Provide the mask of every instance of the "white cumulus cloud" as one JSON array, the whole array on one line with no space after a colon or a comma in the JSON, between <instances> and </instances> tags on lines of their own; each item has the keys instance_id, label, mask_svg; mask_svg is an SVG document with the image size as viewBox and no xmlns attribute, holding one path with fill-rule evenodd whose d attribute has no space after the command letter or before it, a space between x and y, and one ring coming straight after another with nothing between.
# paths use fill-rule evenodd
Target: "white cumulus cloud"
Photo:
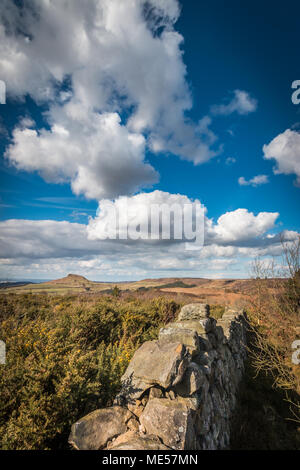
<instances>
[{"instance_id":1,"label":"white cumulus cloud","mask_svg":"<svg viewBox=\"0 0 300 470\"><path fill-rule=\"evenodd\" d=\"M275 159L276 163L274 170L275 174L296 174L296 184L300 187L300 132L288 129L277 136L268 144L263 146L264 158L267 159Z\"/></svg>"},{"instance_id":2,"label":"white cumulus cloud","mask_svg":"<svg viewBox=\"0 0 300 470\"><path fill-rule=\"evenodd\" d=\"M211 113L217 115L229 115L233 113L237 113L241 115L246 115L250 113L255 112L258 104L256 99L252 97L249 93L243 90L237 90L239 89L233 91L233 97L226 104L214 105L211 108Z\"/></svg>"},{"instance_id":3,"label":"white cumulus cloud","mask_svg":"<svg viewBox=\"0 0 300 470\"><path fill-rule=\"evenodd\" d=\"M193 239L192 235L198 231L204 231L204 219L205 209L197 199L194 201L184 195L178 194L173 194L166 192L157 190L150 193L141 193L130 197L124 196L120 197L113 201L109 200L100 200L96 218L90 217L89 223L87 229L89 239L93 240L104 239L108 236L112 237L138 237L143 240L152 238L152 240L160 239L177 242L189 235L188 230L188 223L191 222L190 229L191 233L189 239ZM195 212L198 205L199 211ZM187 212L192 208L190 213ZM153 235L151 238L150 231Z\"/></svg>"},{"instance_id":4,"label":"white cumulus cloud","mask_svg":"<svg viewBox=\"0 0 300 470\"><path fill-rule=\"evenodd\" d=\"M6 157L18 168L28 171L37 171L48 182L71 182L73 192L78 195L82 194L89 198L113 197L117 194L125 194L138 190L142 186L150 185L158 180L158 175L151 165L144 162L145 140L141 134L130 133L126 127L121 125L119 115L115 113L107 113L99 114L91 111L84 115L83 111L78 120L74 114L72 105L64 110L66 114L60 116L60 125L56 119L49 130L43 129L39 131L33 129L18 127L13 130L13 142L6 151Z\"/></svg>"},{"instance_id":5,"label":"white cumulus cloud","mask_svg":"<svg viewBox=\"0 0 300 470\"><path fill-rule=\"evenodd\" d=\"M112 221L105 210L105 205L109 203L123 211L125 198L121 197L114 201L100 200L98 213L87 225L65 221L43 220L8 220L0 222L0 277L58 277L71 272L77 272L95 279L134 279L151 276L155 277L174 276L174 271L179 276L197 276L211 277L216 269L224 270L224 276L230 277L233 272L243 269L250 259L257 256L279 256L282 252L281 238L291 243L298 235L295 231L273 232L279 213L262 212L255 214L244 208L222 214L216 222L205 214L205 230L204 247L198 251L185 250L185 240L133 240L101 239L101 233L112 225ZM151 193L144 193L128 198L126 202L132 212L137 212L137 222L144 224L145 216L139 209L141 205L166 204L190 204L194 202L184 195L155 191Z\"/></svg>"},{"instance_id":6,"label":"white cumulus cloud","mask_svg":"<svg viewBox=\"0 0 300 470\"><path fill-rule=\"evenodd\" d=\"M256 215L246 209L241 208L234 211L228 212L219 217L216 225L212 225L209 232L214 239L218 240L219 244L226 243L234 243L238 241L242 242L245 240L249 240L261 236L274 227L275 222L279 216L278 212L273 213L269 212L261 212Z\"/></svg>"},{"instance_id":7,"label":"white cumulus cloud","mask_svg":"<svg viewBox=\"0 0 300 470\"><path fill-rule=\"evenodd\" d=\"M186 68L182 58L183 37L174 29L180 13L178 0L50 0L31 0L30 7L7 0L2 0L0 8L0 60L1 78L6 82L8 96L23 99L28 94L38 103L47 103L50 109L44 116L50 128L34 130L28 120L14 130L12 142L6 153L7 158L20 169L39 172L48 181L70 181L74 192L91 198L108 197L134 193L137 189L157 182L157 175L145 160L145 152L147 145L152 151L172 153L198 164L205 162L219 153L221 148L213 149L216 139L207 122L194 123L185 116L192 106L192 99L186 77Z\"/></svg>"},{"instance_id":8,"label":"white cumulus cloud","mask_svg":"<svg viewBox=\"0 0 300 470\"><path fill-rule=\"evenodd\" d=\"M238 181L239 185L244 186L251 186L255 187L261 185L266 184L269 182L268 177L267 175L259 175L255 176L249 180L247 180L243 177L239 177Z\"/></svg>"}]
</instances>

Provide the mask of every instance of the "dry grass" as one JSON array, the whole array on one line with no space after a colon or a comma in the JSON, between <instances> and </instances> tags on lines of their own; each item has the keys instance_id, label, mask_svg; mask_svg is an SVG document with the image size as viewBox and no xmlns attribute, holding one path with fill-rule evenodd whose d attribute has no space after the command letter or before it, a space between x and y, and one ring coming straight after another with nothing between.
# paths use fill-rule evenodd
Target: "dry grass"
<instances>
[{"instance_id":1,"label":"dry grass","mask_svg":"<svg viewBox=\"0 0 300 470\"><path fill-rule=\"evenodd\" d=\"M249 310L252 333L254 337L251 355L254 368L257 374L263 373L271 377L273 387L285 393L285 399L289 404L293 419L300 424L300 364L295 364L292 359L292 344L295 340L300 338L299 332L300 320L300 273L299 264L300 238L295 243L284 244L284 259L279 270L273 262L267 265L257 259L253 267L256 279L256 293L253 297ZM267 276L272 276L272 288L267 288L261 280ZM282 271L286 273L287 279L278 276Z\"/></svg>"}]
</instances>

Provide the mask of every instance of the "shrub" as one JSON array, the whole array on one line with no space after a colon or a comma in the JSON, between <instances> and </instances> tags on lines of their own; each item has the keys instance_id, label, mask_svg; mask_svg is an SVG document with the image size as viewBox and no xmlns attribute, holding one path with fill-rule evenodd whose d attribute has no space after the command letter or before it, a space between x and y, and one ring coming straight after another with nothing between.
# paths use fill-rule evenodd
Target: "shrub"
<instances>
[{"instance_id":1,"label":"shrub","mask_svg":"<svg viewBox=\"0 0 300 470\"><path fill-rule=\"evenodd\" d=\"M175 317L179 305L168 299L141 300L134 297L122 300L113 296L72 296L54 297L37 294L18 295L14 294L0 296L0 309L1 339L5 341L7 348L7 365L0 365L0 440L2 449L52 449L67 448L67 439L71 424L86 414L97 408L111 405L114 397L120 389L120 377L124 372L134 352L142 342L156 338L160 327Z\"/></svg>"},{"instance_id":2,"label":"shrub","mask_svg":"<svg viewBox=\"0 0 300 470\"><path fill-rule=\"evenodd\" d=\"M223 315L225 311L225 306L223 305L215 304L210 306L210 312L211 316L217 320L222 318Z\"/></svg>"},{"instance_id":3,"label":"shrub","mask_svg":"<svg viewBox=\"0 0 300 470\"><path fill-rule=\"evenodd\" d=\"M284 257L280 270L273 262L267 265L260 260L256 261L253 268L255 277L256 293L252 298L249 314L254 338L253 346L251 353L254 367L257 374L262 372L270 376L273 381L273 386L285 392L285 399L290 403L293 419L300 424L300 366L292 362L292 343L299 337L300 311L300 278L299 263L300 237L296 242L283 243Z\"/></svg>"}]
</instances>

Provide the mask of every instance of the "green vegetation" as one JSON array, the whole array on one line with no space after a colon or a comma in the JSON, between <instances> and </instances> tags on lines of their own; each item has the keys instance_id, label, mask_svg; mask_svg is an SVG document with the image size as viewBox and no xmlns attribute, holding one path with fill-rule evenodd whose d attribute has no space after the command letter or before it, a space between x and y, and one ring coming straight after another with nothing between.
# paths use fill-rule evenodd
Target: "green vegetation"
<instances>
[{"instance_id":1,"label":"green vegetation","mask_svg":"<svg viewBox=\"0 0 300 470\"><path fill-rule=\"evenodd\" d=\"M120 389L120 377L124 372L134 352L144 341L155 339L161 326L174 319L180 306L173 301L162 298L150 300L142 300L131 295L121 300L115 296L54 296L35 294L18 295L9 294L0 296L0 311L1 339L5 341L7 348L7 365L0 365L0 449L51 449L68 448L67 439L71 424L94 409L112 404L112 399Z\"/></svg>"},{"instance_id":2,"label":"green vegetation","mask_svg":"<svg viewBox=\"0 0 300 470\"><path fill-rule=\"evenodd\" d=\"M117 285L116 284L112 290L112 295L115 297L119 297L121 292L121 291Z\"/></svg>"},{"instance_id":3,"label":"green vegetation","mask_svg":"<svg viewBox=\"0 0 300 470\"><path fill-rule=\"evenodd\" d=\"M223 305L216 304L214 305L210 305L210 315L217 320L222 318L223 315L225 311L225 306Z\"/></svg>"},{"instance_id":4,"label":"green vegetation","mask_svg":"<svg viewBox=\"0 0 300 470\"><path fill-rule=\"evenodd\" d=\"M189 288L196 287L196 284L187 284L182 281L178 280L173 282L162 284L155 287L160 289L164 288Z\"/></svg>"},{"instance_id":5,"label":"green vegetation","mask_svg":"<svg viewBox=\"0 0 300 470\"><path fill-rule=\"evenodd\" d=\"M59 449L68 448L67 440L72 423L95 409L111 405L114 397L120 389L120 379L136 349L144 342L156 338L160 327L174 320L182 304L202 300L176 294L160 295L156 289L161 287L161 280L147 280L137 283L104 284L90 283L83 287L83 293L75 294L72 286L50 284L46 293L38 293L16 294L3 289L0 296L0 339L5 341L7 348L7 364L0 366L0 449ZM257 263L255 279L251 283L251 302L247 311L250 321L250 340L249 357L244 380L240 393L232 428L231 449L300 449L299 422L300 366L292 363L291 342L300 338L299 331L300 280L299 269L299 243L287 256L291 269L289 278L280 277L272 270L267 277L261 264ZM217 319L222 318L225 308L223 304L211 305L211 316ZM101 289L102 293L93 291L94 287ZM74 283L83 281L75 277ZM179 285L176 281L169 286ZM106 287L107 295L102 292Z\"/></svg>"}]
</instances>

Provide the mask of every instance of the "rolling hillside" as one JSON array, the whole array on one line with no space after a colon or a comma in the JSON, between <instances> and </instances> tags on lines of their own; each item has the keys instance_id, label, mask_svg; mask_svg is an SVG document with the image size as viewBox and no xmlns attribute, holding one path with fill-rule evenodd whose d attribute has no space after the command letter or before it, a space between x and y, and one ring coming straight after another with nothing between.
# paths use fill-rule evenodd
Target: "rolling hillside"
<instances>
[{"instance_id":1,"label":"rolling hillside","mask_svg":"<svg viewBox=\"0 0 300 470\"><path fill-rule=\"evenodd\" d=\"M87 295L96 293L101 294L111 293L114 286L117 286L123 293L133 291L143 294L153 295L159 293L164 295L181 296L188 296L196 300L216 304L235 304L248 299L255 289L253 280L249 279L216 279L212 280L203 278L169 278L147 279L130 282L98 282L89 280L83 276L75 274L69 274L65 277L47 282L8 287L2 289L2 293L38 293L61 294L73 294L78 293ZM271 289L273 280L265 280L265 281Z\"/></svg>"}]
</instances>

